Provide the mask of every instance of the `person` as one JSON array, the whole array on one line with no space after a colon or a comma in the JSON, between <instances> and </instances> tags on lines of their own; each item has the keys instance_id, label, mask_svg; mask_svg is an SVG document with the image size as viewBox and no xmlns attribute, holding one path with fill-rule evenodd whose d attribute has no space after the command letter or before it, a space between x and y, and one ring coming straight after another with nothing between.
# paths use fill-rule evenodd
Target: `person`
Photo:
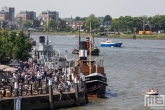
<instances>
[{"instance_id":1,"label":"person","mask_svg":"<svg viewBox=\"0 0 165 110\"><path fill-rule=\"evenodd\" d=\"M67 81L68 87L68 92L70 92L71 84L70 80Z\"/></svg>"},{"instance_id":2,"label":"person","mask_svg":"<svg viewBox=\"0 0 165 110\"><path fill-rule=\"evenodd\" d=\"M152 87L151 92L154 92L154 89Z\"/></svg>"},{"instance_id":3,"label":"person","mask_svg":"<svg viewBox=\"0 0 165 110\"><path fill-rule=\"evenodd\" d=\"M150 87L147 91L147 92L151 92L151 91Z\"/></svg>"},{"instance_id":4,"label":"person","mask_svg":"<svg viewBox=\"0 0 165 110\"><path fill-rule=\"evenodd\" d=\"M159 92L157 88L155 91L157 94Z\"/></svg>"}]
</instances>

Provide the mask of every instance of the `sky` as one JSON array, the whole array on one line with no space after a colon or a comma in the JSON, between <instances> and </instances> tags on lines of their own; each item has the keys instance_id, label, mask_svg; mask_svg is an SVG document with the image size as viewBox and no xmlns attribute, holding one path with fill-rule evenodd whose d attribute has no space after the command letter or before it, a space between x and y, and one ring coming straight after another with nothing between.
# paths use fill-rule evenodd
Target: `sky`
<instances>
[{"instance_id":1,"label":"sky","mask_svg":"<svg viewBox=\"0 0 165 110\"><path fill-rule=\"evenodd\" d=\"M93 14L97 17L106 17L104 16L109 15L113 18L118 18L121 16L128 16L137 17L145 15L147 16L164 15L165 13L165 8L164 3L165 5L165 0L0 0L0 10L5 6L10 7L14 7L15 9L15 15L19 13L21 11L35 11L37 16L43 11L46 11L47 9L51 11L55 11L59 12L59 17L62 18L70 18L72 15L72 18L75 18L76 16L83 17L87 17L91 14Z\"/></svg>"}]
</instances>

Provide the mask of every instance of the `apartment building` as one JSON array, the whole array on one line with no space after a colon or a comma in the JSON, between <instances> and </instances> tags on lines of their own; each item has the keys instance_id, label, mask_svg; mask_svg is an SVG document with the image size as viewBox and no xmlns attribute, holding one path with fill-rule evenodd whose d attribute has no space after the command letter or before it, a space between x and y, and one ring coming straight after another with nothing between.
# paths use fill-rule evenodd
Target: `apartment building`
<instances>
[{"instance_id":1,"label":"apartment building","mask_svg":"<svg viewBox=\"0 0 165 110\"><path fill-rule=\"evenodd\" d=\"M11 19L9 17L9 13L2 11L0 11L0 21L3 21Z\"/></svg>"},{"instance_id":2,"label":"apartment building","mask_svg":"<svg viewBox=\"0 0 165 110\"><path fill-rule=\"evenodd\" d=\"M3 8L2 6L2 11L1 11L3 14L3 11L5 15L4 16L7 18L5 19L3 20L8 20L13 21L15 17L15 8L11 7L8 7L4 6ZM1 15L3 16L2 14ZM8 16L9 17L7 17L7 16ZM1 20L1 19L0 18L0 20Z\"/></svg>"},{"instance_id":3,"label":"apartment building","mask_svg":"<svg viewBox=\"0 0 165 110\"><path fill-rule=\"evenodd\" d=\"M41 15L40 13L38 17L40 20L41 21L47 21L47 16L48 18L48 20L58 20L59 18L59 12L55 11L42 11ZM48 13L48 14L47 15L47 13Z\"/></svg>"},{"instance_id":4,"label":"apartment building","mask_svg":"<svg viewBox=\"0 0 165 110\"><path fill-rule=\"evenodd\" d=\"M32 11L19 11L21 12L16 15L16 19L19 20L21 18L23 20L32 20L36 19L36 12Z\"/></svg>"}]
</instances>

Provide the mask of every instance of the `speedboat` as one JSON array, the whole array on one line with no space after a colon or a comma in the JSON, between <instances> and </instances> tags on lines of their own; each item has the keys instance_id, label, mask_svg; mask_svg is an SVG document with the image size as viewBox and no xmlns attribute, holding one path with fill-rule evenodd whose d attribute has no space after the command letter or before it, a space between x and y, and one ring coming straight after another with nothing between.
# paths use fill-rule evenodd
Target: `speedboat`
<instances>
[{"instance_id":1,"label":"speedboat","mask_svg":"<svg viewBox=\"0 0 165 110\"><path fill-rule=\"evenodd\" d=\"M160 93L158 92L146 92L147 95L158 95Z\"/></svg>"},{"instance_id":2,"label":"speedboat","mask_svg":"<svg viewBox=\"0 0 165 110\"><path fill-rule=\"evenodd\" d=\"M116 42L112 40L103 40L100 45L102 47L121 47L122 43L123 42Z\"/></svg>"}]
</instances>

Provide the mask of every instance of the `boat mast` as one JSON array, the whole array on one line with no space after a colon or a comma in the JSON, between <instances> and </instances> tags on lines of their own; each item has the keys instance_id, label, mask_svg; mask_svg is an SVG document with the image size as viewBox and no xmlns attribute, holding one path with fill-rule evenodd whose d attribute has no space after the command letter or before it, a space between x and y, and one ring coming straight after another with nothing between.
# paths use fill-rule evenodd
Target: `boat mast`
<instances>
[{"instance_id":1,"label":"boat mast","mask_svg":"<svg viewBox=\"0 0 165 110\"><path fill-rule=\"evenodd\" d=\"M80 49L80 38L81 40L80 35L80 23L79 26L79 51Z\"/></svg>"},{"instance_id":2,"label":"boat mast","mask_svg":"<svg viewBox=\"0 0 165 110\"><path fill-rule=\"evenodd\" d=\"M48 62L48 44L49 46L48 37L48 16L49 18L48 12L48 8L47 11L47 53L46 51L47 59Z\"/></svg>"},{"instance_id":3,"label":"boat mast","mask_svg":"<svg viewBox=\"0 0 165 110\"><path fill-rule=\"evenodd\" d=\"M92 50L91 44L92 46L92 34L91 36L92 31L91 26L91 21L90 23L90 39L89 43L90 41L90 45L89 58L89 73L91 73L91 68L92 70L91 66L91 62L92 58L91 54Z\"/></svg>"},{"instance_id":4,"label":"boat mast","mask_svg":"<svg viewBox=\"0 0 165 110\"><path fill-rule=\"evenodd\" d=\"M48 20L49 14L48 15L49 12L47 8L47 45L49 44L48 40L49 42L48 37L48 22L49 18Z\"/></svg>"}]
</instances>

